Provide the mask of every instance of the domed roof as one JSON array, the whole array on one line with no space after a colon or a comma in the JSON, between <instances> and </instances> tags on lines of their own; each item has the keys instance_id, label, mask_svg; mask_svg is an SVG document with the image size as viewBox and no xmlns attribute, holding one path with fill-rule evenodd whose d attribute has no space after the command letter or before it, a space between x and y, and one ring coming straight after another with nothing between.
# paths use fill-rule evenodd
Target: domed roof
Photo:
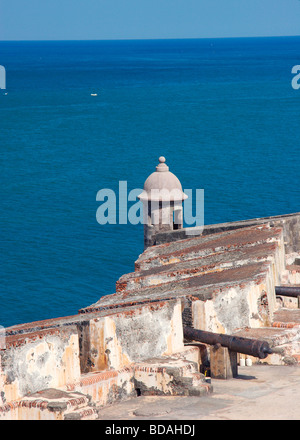
<instances>
[{"instance_id":1,"label":"domed roof","mask_svg":"<svg viewBox=\"0 0 300 440\"><path fill-rule=\"evenodd\" d=\"M138 196L140 200L145 201L181 201L189 197L183 193L182 186L179 180L169 169L165 162L167 160L162 155L159 159L159 163L156 168L156 171L151 174L146 180L144 184L144 188L142 193Z\"/></svg>"}]
</instances>

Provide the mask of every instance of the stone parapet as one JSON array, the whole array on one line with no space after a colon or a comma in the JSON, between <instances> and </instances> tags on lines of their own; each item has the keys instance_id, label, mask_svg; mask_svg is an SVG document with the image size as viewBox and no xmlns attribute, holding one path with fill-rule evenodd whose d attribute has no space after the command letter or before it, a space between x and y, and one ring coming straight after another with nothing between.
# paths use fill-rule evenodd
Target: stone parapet
<instances>
[{"instance_id":1,"label":"stone parapet","mask_svg":"<svg viewBox=\"0 0 300 440\"><path fill-rule=\"evenodd\" d=\"M295 252L299 252L300 246L300 212L297 213L293 213L267 217L257 218L246 220L235 221L231 222L211 225L205 225L202 234L204 236L222 232L266 224L273 226L278 226L283 228L284 238L286 253L289 254ZM165 243L171 243L171 242L189 238L190 228L170 231L162 233L157 233L153 238L154 244L159 245Z\"/></svg>"},{"instance_id":2,"label":"stone parapet","mask_svg":"<svg viewBox=\"0 0 300 440\"><path fill-rule=\"evenodd\" d=\"M97 375L99 376L95 383L101 379L119 381L121 376L115 371L121 371L126 375L126 368L130 368L133 363L143 361L150 356L159 357L177 352L183 349L182 325L181 316L181 304L179 300L171 300L110 310L24 324L7 328L6 345L0 350L1 368L0 373L1 407L6 408L9 402L16 402L43 389L53 389L66 387L68 391L72 383L80 388L90 386ZM125 395L130 395L132 391L128 381L124 391ZM82 377L82 373L91 373L90 376ZM119 389L123 387L117 381Z\"/></svg>"}]
</instances>

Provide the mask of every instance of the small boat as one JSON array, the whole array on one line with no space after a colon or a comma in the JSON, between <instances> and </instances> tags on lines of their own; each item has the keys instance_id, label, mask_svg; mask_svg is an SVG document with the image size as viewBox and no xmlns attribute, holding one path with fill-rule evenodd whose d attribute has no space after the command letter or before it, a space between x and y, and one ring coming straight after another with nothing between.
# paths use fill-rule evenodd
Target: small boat
<instances>
[{"instance_id":1,"label":"small boat","mask_svg":"<svg viewBox=\"0 0 300 440\"><path fill-rule=\"evenodd\" d=\"M91 96L97 96L97 94L95 93L91 93Z\"/></svg>"}]
</instances>

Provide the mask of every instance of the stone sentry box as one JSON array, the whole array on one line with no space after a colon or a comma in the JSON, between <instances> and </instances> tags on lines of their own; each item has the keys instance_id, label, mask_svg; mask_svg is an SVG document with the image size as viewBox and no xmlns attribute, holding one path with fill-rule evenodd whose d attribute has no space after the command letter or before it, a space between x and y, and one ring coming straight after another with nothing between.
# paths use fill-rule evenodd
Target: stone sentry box
<instances>
[{"instance_id":1,"label":"stone sentry box","mask_svg":"<svg viewBox=\"0 0 300 440\"><path fill-rule=\"evenodd\" d=\"M189 197L183 192L181 183L175 175L169 171L169 167L165 164L165 158L161 156L155 171L147 178L144 184L143 192L139 195L139 199L143 202L144 244L145 249L155 243L155 235L160 232L165 232L182 229L183 225L183 213L182 202Z\"/></svg>"}]
</instances>

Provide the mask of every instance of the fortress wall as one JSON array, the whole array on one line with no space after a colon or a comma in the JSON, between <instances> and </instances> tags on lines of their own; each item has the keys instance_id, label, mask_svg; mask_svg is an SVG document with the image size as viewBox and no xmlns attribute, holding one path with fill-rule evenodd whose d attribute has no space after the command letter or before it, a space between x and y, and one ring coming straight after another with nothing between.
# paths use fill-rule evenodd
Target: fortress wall
<instances>
[{"instance_id":1,"label":"fortress wall","mask_svg":"<svg viewBox=\"0 0 300 440\"><path fill-rule=\"evenodd\" d=\"M300 215L294 214L265 220L257 218L251 226L248 221L208 227L205 234L199 237L180 237L186 240L178 240L177 230L164 234L170 242L148 248L136 261L135 272L123 275L117 283L117 293L103 297L93 305L80 310L76 315L17 325L6 329L5 346L0 349L0 418L18 418L23 410L29 418L36 405L49 406L52 390L88 394L96 404L103 405L135 393L134 379L143 382L146 388L154 387L153 371L157 372L156 379L161 385L160 392L172 392L163 386L165 377L156 361L184 351L183 334L183 325L220 333L232 333L238 328L257 328L271 325L276 309L275 286L286 282L299 281L299 267L293 254L297 253ZM77 402L77 395L66 395L67 402ZM44 401L40 401L41 392L45 394ZM88 396L81 405L87 405Z\"/></svg>"},{"instance_id":2,"label":"fortress wall","mask_svg":"<svg viewBox=\"0 0 300 440\"><path fill-rule=\"evenodd\" d=\"M1 362L0 379L0 386L1 404L19 399L26 395L42 389L63 386L69 379L76 380L80 377L78 335L75 325L68 328L42 330L32 333L7 336L5 342L6 348L0 351Z\"/></svg>"},{"instance_id":3,"label":"fortress wall","mask_svg":"<svg viewBox=\"0 0 300 440\"><path fill-rule=\"evenodd\" d=\"M112 368L118 370L128 366L135 362L139 362L148 358L171 354L183 349L182 323L181 316L181 303L179 299L175 301L162 301L141 306L136 306L128 308L119 313L115 310L114 314L100 318L94 318L89 321L90 330L89 334L90 346L89 369L87 365L84 371L99 371Z\"/></svg>"},{"instance_id":4,"label":"fortress wall","mask_svg":"<svg viewBox=\"0 0 300 440\"><path fill-rule=\"evenodd\" d=\"M215 291L212 298L205 301L199 299L194 300L191 305L192 315L192 324L194 328L220 333L231 334L238 328L257 328L271 325L273 315L276 309L275 297L273 298L274 281L272 275L272 268L269 264L265 272L260 274L254 281L245 280L241 280L237 283L232 283L221 287Z\"/></svg>"},{"instance_id":5,"label":"fortress wall","mask_svg":"<svg viewBox=\"0 0 300 440\"><path fill-rule=\"evenodd\" d=\"M269 243L277 243L281 245L285 243L283 231L283 227L271 227L267 223L262 225L257 225L245 228L240 228L203 235L181 239L175 239L169 243L162 243L147 249L139 257L135 264L135 272L139 272L162 267L167 265L171 268L174 264L186 262L198 258L206 258L215 254L231 251L241 252L247 250L251 253L251 249L255 246L256 250L252 249L252 255L260 249L258 246ZM231 253L227 254L234 258L232 260L234 266L240 257ZM281 252L286 252L284 247ZM228 258L229 262L232 258Z\"/></svg>"},{"instance_id":6,"label":"fortress wall","mask_svg":"<svg viewBox=\"0 0 300 440\"><path fill-rule=\"evenodd\" d=\"M102 298L88 310L134 302L156 300L171 297L181 298L183 306L182 320L184 325L217 332L230 333L237 328L251 327L255 328L269 325L277 308L275 286L281 284L282 278L288 276L289 272L286 267L284 237L282 228L265 224L225 232L158 245L147 249L136 261L135 272L124 274L117 282L117 293Z\"/></svg>"},{"instance_id":7,"label":"fortress wall","mask_svg":"<svg viewBox=\"0 0 300 440\"><path fill-rule=\"evenodd\" d=\"M216 271L226 270L230 268L245 266L257 262L272 261L274 279L280 284L281 275L285 269L285 259L283 239L278 241L271 243L265 243L246 248L234 250L229 249L222 252L215 253L211 252L211 254L204 257L161 266L145 271L138 271L123 275L116 283L117 290L118 292L134 290L160 285L173 281L186 279L194 276L203 275Z\"/></svg>"},{"instance_id":8,"label":"fortress wall","mask_svg":"<svg viewBox=\"0 0 300 440\"><path fill-rule=\"evenodd\" d=\"M120 309L108 310L18 325L8 328L4 346L0 351L0 412L17 411L17 402L34 393L47 389L79 389L89 387L95 391L101 402L112 399L110 381L123 393L132 393L132 384L129 380L132 376L131 365L138 362L179 352L184 349L180 299L124 307ZM99 384L95 386L95 376L86 376L96 372ZM103 380L107 381L107 397L103 386Z\"/></svg>"},{"instance_id":9,"label":"fortress wall","mask_svg":"<svg viewBox=\"0 0 300 440\"><path fill-rule=\"evenodd\" d=\"M272 226L279 226L283 228L285 246L286 254L288 254L300 252L300 212L296 213L252 219L225 223L212 225L205 225L202 234L204 236L225 231L243 228L251 226L255 226L268 223ZM188 235L188 230L193 228L182 228L184 229L171 231L155 234L155 244L157 245L161 244L193 237L192 235Z\"/></svg>"},{"instance_id":10,"label":"fortress wall","mask_svg":"<svg viewBox=\"0 0 300 440\"><path fill-rule=\"evenodd\" d=\"M120 295L121 291L128 297L131 293L135 296L135 291L148 291L149 296L154 294L150 291L162 289L167 292L168 287L173 293L183 291L186 297L190 295L193 299L189 308L191 312L186 308L184 316L186 325L192 325L196 328L217 332L230 333L239 327L251 327L255 328L270 325L274 313L277 307L275 293L275 286L280 285L283 277L287 275L283 227L270 227L268 223L227 231L218 232L214 234L186 239L150 247L140 256L135 265L135 272L123 275L116 284Z\"/></svg>"}]
</instances>

